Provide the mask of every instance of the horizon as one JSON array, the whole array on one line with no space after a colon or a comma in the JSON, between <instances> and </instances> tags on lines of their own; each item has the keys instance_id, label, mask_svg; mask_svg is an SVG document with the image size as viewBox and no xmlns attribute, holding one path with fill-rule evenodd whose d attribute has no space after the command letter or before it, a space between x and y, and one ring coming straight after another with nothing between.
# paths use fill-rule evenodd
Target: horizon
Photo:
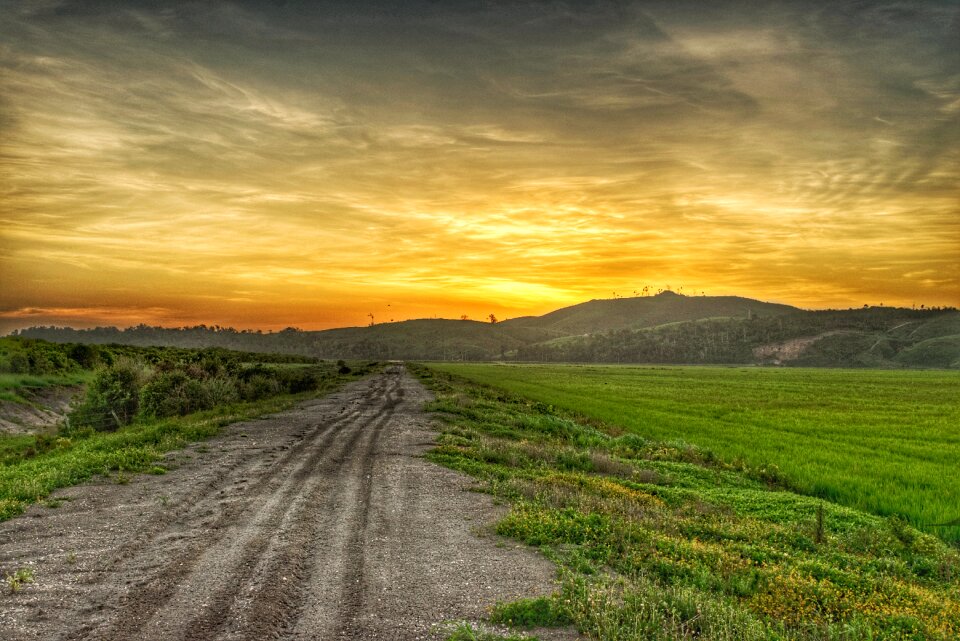
<instances>
[{"instance_id":1,"label":"horizon","mask_svg":"<svg viewBox=\"0 0 960 641\"><path fill-rule=\"evenodd\" d=\"M0 334L32 326L221 326L241 329L332 329L428 318L516 318L650 288L752 298L807 309L960 305L960 80L955 34L960 8L949 2L771 3L590 2L576 5L400 2L359 3L225 2L157 7L150 3L4 2L0 72Z\"/></svg>"},{"instance_id":2,"label":"horizon","mask_svg":"<svg viewBox=\"0 0 960 641\"><path fill-rule=\"evenodd\" d=\"M348 325L319 328L304 328L299 326L279 324L267 327L237 327L214 322L189 325L152 325L141 323L123 326L117 325L26 325L3 330L0 336L12 336L14 332L42 327L80 331L94 329L116 329L120 331L130 330L142 326L167 330L204 328L208 329L231 330L241 333L258 333L271 334L289 330L304 332L365 328L386 324L401 323L417 321L430 321L471 322L485 325L526 318L541 316L563 309L593 302L641 298L655 298L659 296L671 294L689 298L746 298L735 295L723 295L713 296L704 294L696 295L684 294L670 290L663 290L653 294L592 299L563 307L550 310L542 314L524 314L512 317L499 318L493 323L484 318L474 318L464 315L456 318L436 316L378 321L374 320L363 325ZM957 311L956 306L919 306L905 307L880 304L874 305L865 304L861 307L835 308L795 308L801 312L854 311L865 309L898 309L933 312L940 311ZM786 305L775 301L762 301L747 298L761 303Z\"/></svg>"}]
</instances>

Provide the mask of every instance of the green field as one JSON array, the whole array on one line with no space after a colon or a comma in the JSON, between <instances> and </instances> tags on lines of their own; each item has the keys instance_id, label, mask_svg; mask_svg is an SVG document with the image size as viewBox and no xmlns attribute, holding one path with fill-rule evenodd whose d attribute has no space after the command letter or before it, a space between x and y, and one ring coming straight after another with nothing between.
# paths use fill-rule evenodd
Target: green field
<instances>
[{"instance_id":1,"label":"green field","mask_svg":"<svg viewBox=\"0 0 960 641\"><path fill-rule=\"evenodd\" d=\"M430 365L434 369L455 374L650 438L663 441L681 440L712 452L726 461L742 462L756 474L779 479L799 491L882 515L901 515L920 528L955 541L960 540L960 527L937 527L960 518L960 475L956 472L960 454L960 373L939 371L888 371L687 367L551 366L447 363Z\"/></svg>"},{"instance_id":2,"label":"green field","mask_svg":"<svg viewBox=\"0 0 960 641\"><path fill-rule=\"evenodd\" d=\"M597 641L711 639L715 641L954 641L960 637L960 550L938 537L919 532L897 516L884 517L789 490L758 469L731 464L685 442L648 439L606 422L446 372L455 369L510 385L517 368L429 366L410 366L436 396L426 407L438 417L439 443L427 456L438 463L473 476L481 487L511 508L496 525L496 532L535 547L557 563L561 589L535 608L529 600L496 607L490 620L519 625L571 622ZM733 372L676 369L672 374L717 377ZM518 371L530 381L539 373L556 374L555 368ZM628 369L609 369L610 376L631 376ZM593 399L607 397L595 388Z\"/></svg>"}]
</instances>

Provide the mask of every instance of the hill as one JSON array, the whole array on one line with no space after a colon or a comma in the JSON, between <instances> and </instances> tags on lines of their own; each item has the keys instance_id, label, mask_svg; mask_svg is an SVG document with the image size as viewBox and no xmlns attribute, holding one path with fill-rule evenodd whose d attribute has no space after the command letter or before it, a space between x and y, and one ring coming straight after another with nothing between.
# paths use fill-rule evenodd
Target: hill
<instances>
[{"instance_id":1,"label":"hill","mask_svg":"<svg viewBox=\"0 0 960 641\"><path fill-rule=\"evenodd\" d=\"M518 360L554 362L599 362L705 364L756 364L825 367L913 367L960 368L960 314L955 310L916 310L877 307L854 310L800 311L776 316L744 318L714 318L668 324L637 330L621 330L560 339L524 346L515 354Z\"/></svg>"},{"instance_id":2,"label":"hill","mask_svg":"<svg viewBox=\"0 0 960 641\"><path fill-rule=\"evenodd\" d=\"M615 330L651 327L671 323L717 317L762 317L775 316L800 311L794 307L735 296L711 297L704 296L690 297L667 291L655 296L594 300L554 311L539 317L526 317L504 321L503 325L542 329L555 337L587 334Z\"/></svg>"},{"instance_id":3,"label":"hill","mask_svg":"<svg viewBox=\"0 0 960 641\"><path fill-rule=\"evenodd\" d=\"M688 297L668 291L655 296L593 300L545 314L489 323L466 320L426 319L317 331L290 328L277 332L243 331L217 326L166 328L141 325L124 329L105 327L82 330L52 327L35 327L17 332L21 336L57 342L168 346L191 348L216 347L253 352L294 354L331 359L352 358L420 360L520 360L565 362L722 363L873 367L960 367L960 315L954 310L914 310L895 308L813 311L740 297Z\"/></svg>"}]
</instances>

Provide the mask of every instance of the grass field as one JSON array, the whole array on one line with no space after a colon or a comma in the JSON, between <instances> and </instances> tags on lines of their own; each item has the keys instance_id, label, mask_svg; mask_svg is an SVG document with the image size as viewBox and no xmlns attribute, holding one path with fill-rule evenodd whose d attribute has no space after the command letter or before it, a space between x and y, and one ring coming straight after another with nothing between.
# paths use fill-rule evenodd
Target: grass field
<instances>
[{"instance_id":1,"label":"grass field","mask_svg":"<svg viewBox=\"0 0 960 641\"><path fill-rule=\"evenodd\" d=\"M476 477L489 492L512 507L495 528L498 533L537 547L558 564L562 587L546 607L532 607L529 601L495 607L491 620L526 625L572 622L581 630L599 641L647 640L804 641L952 640L960 637L960 552L937 537L919 532L897 517L885 518L771 485L692 446L646 439L591 419L576 419L563 409L446 373L460 369L483 376L503 370L499 383L508 385L514 368L433 366L410 368L435 392L436 400L427 407L442 419L438 446L427 455L434 461ZM466 634L452 638L483 638Z\"/></svg>"},{"instance_id":2,"label":"grass field","mask_svg":"<svg viewBox=\"0 0 960 641\"><path fill-rule=\"evenodd\" d=\"M796 490L882 515L901 515L918 527L955 541L960 540L960 527L936 527L960 519L960 475L956 472L960 454L960 373L939 371L888 371L690 367L565 366L470 364L437 364L430 367L455 374L659 441L681 440L713 452L724 461L741 462L762 477L780 479Z\"/></svg>"}]
</instances>

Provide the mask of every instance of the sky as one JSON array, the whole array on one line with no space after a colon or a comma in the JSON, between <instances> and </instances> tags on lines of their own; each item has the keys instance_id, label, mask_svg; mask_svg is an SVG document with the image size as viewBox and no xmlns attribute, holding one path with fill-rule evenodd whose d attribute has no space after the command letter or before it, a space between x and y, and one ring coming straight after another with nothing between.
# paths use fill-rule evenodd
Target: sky
<instances>
[{"instance_id":1,"label":"sky","mask_svg":"<svg viewBox=\"0 0 960 641\"><path fill-rule=\"evenodd\" d=\"M242 328L328 328L414 318L537 314L578 302L670 287L685 294L741 295L808 308L960 304L960 11L957 2L417 2L0 2L0 331L35 325L217 324Z\"/></svg>"}]
</instances>

